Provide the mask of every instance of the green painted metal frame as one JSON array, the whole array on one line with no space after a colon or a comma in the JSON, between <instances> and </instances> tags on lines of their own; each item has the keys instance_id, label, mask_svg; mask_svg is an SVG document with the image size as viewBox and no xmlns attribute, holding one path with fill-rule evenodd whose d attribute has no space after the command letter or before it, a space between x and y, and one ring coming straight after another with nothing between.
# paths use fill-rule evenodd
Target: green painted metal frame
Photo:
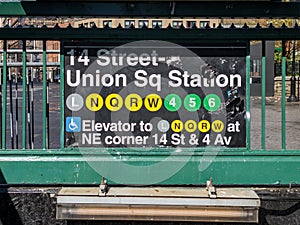
<instances>
[{"instance_id":1,"label":"green painted metal frame","mask_svg":"<svg viewBox=\"0 0 300 225\"><path fill-rule=\"evenodd\" d=\"M282 84L281 109L281 129L282 139L281 141L283 150L286 149L286 122L285 124L286 118L286 79L286 52L285 41L282 41Z\"/></svg>"},{"instance_id":2,"label":"green painted metal frame","mask_svg":"<svg viewBox=\"0 0 300 225\"><path fill-rule=\"evenodd\" d=\"M250 150L251 148L251 130L250 105L250 68L251 63L250 58L250 46L248 46L248 53L246 57L246 137L247 149Z\"/></svg>"},{"instance_id":3,"label":"green painted metal frame","mask_svg":"<svg viewBox=\"0 0 300 225\"><path fill-rule=\"evenodd\" d=\"M128 28L117 28L113 29L109 28L71 28L73 27L61 28L57 27L51 28L34 28L30 27L22 28L18 28L4 27L0 28L1 35L1 39L8 39L12 40L17 37L21 37L27 40L59 40L62 38L72 40L80 39L97 40L109 42L116 42L118 37L123 38L120 42L136 40L155 40L157 39L173 41L198 42L201 40L224 41L229 41L269 40L300 40L300 26L297 26L289 28L285 27L281 27L273 28L275 27L265 28L257 27L251 28L247 27L239 28L190 28L176 29L170 28L162 29L158 28L148 29L138 28L134 29Z\"/></svg>"},{"instance_id":4,"label":"green painted metal frame","mask_svg":"<svg viewBox=\"0 0 300 225\"><path fill-rule=\"evenodd\" d=\"M182 169L167 179L159 184L174 185L204 184L212 176L215 184L234 185L281 185L300 184L300 150L287 151L277 150L265 151L265 85L262 85L262 148L258 151L251 150L250 135L250 117L247 117L247 149L186 149L187 156L191 156ZM88 150L88 156L83 156L78 149L64 149L64 138L61 134L60 149L47 149L46 139L47 135L43 130L43 150L28 150L26 146L26 123L22 131L24 143L22 143L23 150L12 150L6 149L6 140L5 135L2 136L2 149L0 153L0 184L99 184L101 180L101 175L95 172L86 161L87 157L106 166L112 170L118 168L118 164L114 159L120 156L116 153L123 150L122 156L127 159L126 163L136 166L145 166L165 159L170 154L168 149L156 149L146 152L138 152L126 149L109 149L111 156L108 158L107 149ZM79 2L37 2L0 2L0 15L11 16L61 15L66 16L79 15L124 16L167 16L244 17L299 17L300 3L284 3L256 2L255 6L240 2L193 2L188 4L181 2L171 5L176 10L171 15L170 2L140 2L132 4L117 2L119 3L91 2L85 3ZM0 39L3 39L6 47L6 40L19 38L43 40L43 63L46 63L45 41L50 39L61 40L66 39L99 40L108 42L140 40L149 40L154 39L194 43L207 40L214 41L237 41L262 40L264 46L265 40L283 40L283 46L286 40L300 40L300 28L296 26L292 28L251 28L179 29L111 29L84 28L80 29L68 28L0 28ZM286 149L285 116L285 88L282 88L282 140L282 149ZM250 112L250 57L249 54L246 58L247 111ZM47 93L46 88L46 80L43 78L43 127L47 124L45 117ZM64 57L61 53L61 87L60 91L61 105L63 105ZM117 170L124 184L135 184L128 181L133 175L121 170ZM7 54L5 46L3 54L4 63L3 68L3 84L6 84L7 68L6 62ZM286 57L283 53L282 62L283 80L281 87L285 87L286 66ZM262 61L262 84L265 84L265 58L263 54ZM199 170L200 163L211 162L205 171ZM6 106L6 85L3 88L2 105ZM62 106L60 129L62 135L64 129L63 112ZM2 116L2 135L5 134L6 119ZM183 154L174 158L172 163L181 162ZM136 176L144 177L148 175L140 173L138 169ZM26 57L26 51L23 51L23 65ZM23 88L23 97L26 97L26 88ZM23 69L23 77L26 72L26 65ZM27 80L23 79L23 87ZM4 113L7 108L2 106ZM50 9L55 6L55 10Z\"/></svg>"},{"instance_id":5,"label":"green painted metal frame","mask_svg":"<svg viewBox=\"0 0 300 225\"><path fill-rule=\"evenodd\" d=\"M167 179L159 183L163 185L205 185L206 180L213 176L214 184L221 185L295 185L299 184L299 168L300 156L298 151L292 151L286 154L286 151L251 151L247 152L235 151L221 151L216 158L215 153L212 148L211 151L203 152L195 152L191 159L186 163L182 169ZM104 153L106 150L97 149L97 153L90 152L89 156L83 157L78 150L68 151L0 151L0 157L1 173L0 184L63 184L67 185L82 184L92 185L100 183L102 176L94 171L86 161L88 157L95 162L101 164L109 169L114 170L119 174L119 178L123 180L123 184L132 185L136 184L128 181L137 177L143 180L146 176L153 175L153 171L149 170L146 174L141 172L140 167L137 167L136 174L128 174L128 171L118 170L120 164ZM127 163L133 166L144 166L148 163L155 163L165 159L167 153L139 154L127 152L123 157L128 157ZM199 170L200 163L207 163L207 160L212 160L211 164L203 171ZM182 162L180 156L170 162L174 164ZM107 180L111 184L116 184L111 180ZM114 157L118 158L117 153Z\"/></svg>"},{"instance_id":6,"label":"green painted metal frame","mask_svg":"<svg viewBox=\"0 0 300 225\"><path fill-rule=\"evenodd\" d=\"M217 184L230 185L253 185L300 184L299 168L300 160L300 151L282 151L278 150L264 151L265 136L262 132L262 150L258 151L251 150L250 135L250 117L247 117L247 149L185 149L186 154L191 156L182 169L167 179L159 183L171 185L204 184L207 179L212 176ZM0 158L1 172L4 179L0 183L17 184L23 183L28 184L95 184L100 182L102 176L96 173L86 161L86 155L82 155L78 149L64 149L63 127L64 129L63 110L61 106L61 121L60 128L61 132L60 149L47 149L45 133L43 135L43 150L31 150L25 149L21 151L5 150L0 151ZM108 43L117 41L121 38L128 41L142 39L158 39L184 42L184 40L190 43L207 40L206 33L210 37L215 37L209 41L224 41L224 36L215 35L222 33L228 35L228 42L234 40L238 42L247 40L237 40L241 32L248 38L247 32L257 39L259 34L263 34L261 39L277 39L275 33L286 38L291 36L300 38L298 28L276 29L258 29L254 28L234 29L153 29L146 30L142 29L77 29L43 28L43 32L39 34L40 28L0 28L5 31L2 35L7 38L23 33L26 38L26 33L30 30L39 35L36 39L60 39L62 44L66 36L84 39L105 41ZM145 152L138 152L127 149L109 149L111 157L106 153L108 149L99 149L95 151L91 149L86 149L89 158L106 166L112 170L119 165L114 159L117 155L113 152L123 152L122 156L127 159L126 163L136 166L144 166L165 159L170 153L168 149L156 149ZM246 58L246 80L247 112L250 112L250 58L249 54ZM60 58L61 62L61 77L60 100L63 107L64 100L64 56L61 52ZM126 171L118 170L120 177L124 177L123 184L135 184L127 180L133 176L138 176L142 178L146 174L130 174ZM205 170L201 171L198 166L207 161L211 163ZM183 159L182 154L172 159L172 163L180 163ZM285 110L282 112L282 126L285 126ZM44 45L43 62L46 63L46 54ZM283 129L282 139L285 149L285 134ZM265 80L265 66L263 66L262 75ZM43 98L44 102L47 97L44 89ZM283 72L285 75L285 67L283 62ZM263 121L265 116L263 109L262 114ZM42 88L46 87L45 79ZM264 90L262 90L264 99L265 101ZM261 107L264 108L264 100ZM107 37L113 34L112 38ZM23 52L23 57L27 54ZM43 104L44 111L46 106ZM282 61L285 62L285 56ZM14 173L11 173L13 167Z\"/></svg>"},{"instance_id":7,"label":"green painted metal frame","mask_svg":"<svg viewBox=\"0 0 300 225\"><path fill-rule=\"evenodd\" d=\"M60 49L61 49L60 60L60 72L61 76L60 87L60 102L61 106L60 111L60 148L63 149L64 147L65 138L64 137L64 128L65 124L64 119L64 63L65 65L64 59L63 42L64 42L62 39Z\"/></svg>"},{"instance_id":8,"label":"green painted metal frame","mask_svg":"<svg viewBox=\"0 0 300 225\"><path fill-rule=\"evenodd\" d=\"M27 92L26 88L27 82L28 76L27 78L26 63L26 58L27 60L26 53L26 42L27 41L23 40L22 59L22 65L23 63L22 70L22 111L22 149L26 149L27 148L26 143L27 145L27 120L28 118L27 113L25 109L26 109L28 99L27 98Z\"/></svg>"},{"instance_id":9,"label":"green painted metal frame","mask_svg":"<svg viewBox=\"0 0 300 225\"><path fill-rule=\"evenodd\" d=\"M265 41L262 41L262 67L261 82L262 90L261 94L262 99L261 106L261 149L264 150L266 149L265 138L265 125L266 123L265 118L265 114L266 96L266 62L265 49L265 45L266 45Z\"/></svg>"},{"instance_id":10,"label":"green painted metal frame","mask_svg":"<svg viewBox=\"0 0 300 225\"><path fill-rule=\"evenodd\" d=\"M230 17L228 18L236 17L247 18L267 17L271 18L280 17L298 17L300 9L300 2L283 2L257 1L254 3L250 1L192 1L188 2L184 1L133 1L129 2L107 1L89 1L85 2L81 1L22 1L20 2L0 2L0 15L7 16L112 16L117 17L122 16L163 17L212 17L219 18Z\"/></svg>"},{"instance_id":11,"label":"green painted metal frame","mask_svg":"<svg viewBox=\"0 0 300 225\"><path fill-rule=\"evenodd\" d=\"M5 39L3 42L3 71L2 92L2 119L1 117L2 128L1 128L2 130L1 135L2 133L1 146L2 144L1 148L4 149L6 148L6 116L3 116L4 115L6 115L7 110L6 106L7 104L7 100L6 96L7 92L7 42Z\"/></svg>"},{"instance_id":12,"label":"green painted metal frame","mask_svg":"<svg viewBox=\"0 0 300 225\"><path fill-rule=\"evenodd\" d=\"M42 97L43 99L42 108L43 106L42 117L43 128L42 133L42 146L44 150L47 149L47 126L49 126L49 124L47 124L46 115L48 98L47 93L47 81L46 76L47 78L46 71L47 56L46 53L46 40L43 40L43 53L42 57L43 63L43 78L42 82L43 86L43 92Z\"/></svg>"}]
</instances>

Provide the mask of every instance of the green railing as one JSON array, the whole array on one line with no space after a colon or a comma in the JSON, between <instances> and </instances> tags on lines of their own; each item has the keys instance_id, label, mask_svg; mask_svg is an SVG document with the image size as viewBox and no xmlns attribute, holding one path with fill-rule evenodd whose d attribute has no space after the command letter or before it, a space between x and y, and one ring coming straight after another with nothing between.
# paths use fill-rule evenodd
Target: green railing
<instances>
[{"instance_id":1,"label":"green railing","mask_svg":"<svg viewBox=\"0 0 300 225\"><path fill-rule=\"evenodd\" d=\"M23 49L7 49L8 44L8 40L3 40L3 47L2 51L3 59L1 63L2 74L1 75L1 107L2 111L1 118L1 149L33 149L38 147L34 147L34 136L39 132L42 133L38 148L45 149L49 148L49 136L48 132L49 122L49 115L48 88L49 82L47 79L47 63L46 40L42 41L42 49L33 51L27 53L25 40L22 41ZM43 79L39 86L42 90L42 95L38 96L40 102L34 102L34 94L37 82L34 82L33 77L35 75L28 76L28 69L27 54L37 54L38 51L42 56L42 62L34 65L31 62L30 68L33 73L32 68L42 68ZM38 108L42 108L42 122L41 120L42 128L37 131L35 128L36 124L34 124L35 114ZM21 62L8 62L8 56L9 54L21 54ZM8 72L12 68L16 71L14 75ZM19 80L18 71L21 73L21 81ZM52 54L60 51L50 51ZM19 136L19 130L22 135ZM10 107L8 108L8 102Z\"/></svg>"},{"instance_id":2,"label":"green railing","mask_svg":"<svg viewBox=\"0 0 300 225\"><path fill-rule=\"evenodd\" d=\"M287 150L286 82L286 60L285 43L289 40L300 40L300 29L298 25L291 27L274 27L271 23L270 27L250 27L245 24L242 28L231 27L225 28L220 25L216 28L186 28L174 29L170 27L161 29L157 28L150 29L98 28L49 27L0 27L0 41L2 40L3 50L0 54L2 59L1 90L1 125L0 184L99 184L103 175L112 183L148 185L154 183L162 185L204 185L206 180L213 176L214 183L226 185L291 185L300 183L300 145L292 150ZM169 161L165 160L170 154L169 149L153 149L149 151L135 151L126 148L118 149L84 149L85 155L76 148L65 148L64 127L64 56L62 50L59 55L61 80L60 85L47 82L47 50L47 40L69 41L75 40L96 41L107 44L129 42L139 40L163 40L172 42L193 44L207 42L213 43L224 42L247 42L249 46L251 40L260 40L262 44L261 99L261 107L259 136L251 127L251 91L251 56L250 51L246 58L246 133L247 149L231 148L194 148L176 156ZM283 48L282 64L281 120L277 125L279 130L281 126L281 147L268 149L266 130L267 126L266 77L271 75L266 73L265 45L267 40L281 40ZM209 8L199 7L200 1L189 6L182 2L173 6L176 16L223 16L228 17L241 16L241 12L246 12L247 16L288 17L298 16L299 3L285 4L258 3L255 7L248 3L216 3L203 3ZM159 16L170 16L170 3L161 4L161 10L152 10L157 3L138 3L129 7L126 3L85 3L85 16L99 14L121 16L138 16L144 13ZM42 42L41 48L42 62L37 67L42 68L42 82L34 83L27 73L29 67L35 67L26 61L27 55L32 53L26 48L26 40L38 40ZM44 3L21 2L23 3L2 3L1 15L33 16L38 14L33 4L38 4L42 10L39 14L47 15ZM18 40L22 41L21 62L22 83L14 82L9 70L12 66L8 60L10 52L8 45L9 40ZM63 6L57 15L69 15L66 4L57 2L49 6ZM74 10L71 14L81 13L81 9L76 2L70 8ZM257 135L261 141L260 146L255 148L251 142ZM98 173L88 161L101 165L102 173ZM162 167L154 168L150 165L159 165L159 162L166 162ZM111 4L118 5L111 11L107 10ZM19 9L15 11L10 10L15 7ZM13 91L16 97L12 99ZM167 6L167 12L163 11ZM12 85L16 85L14 91ZM95 8L88 6L92 4Z\"/></svg>"}]
</instances>

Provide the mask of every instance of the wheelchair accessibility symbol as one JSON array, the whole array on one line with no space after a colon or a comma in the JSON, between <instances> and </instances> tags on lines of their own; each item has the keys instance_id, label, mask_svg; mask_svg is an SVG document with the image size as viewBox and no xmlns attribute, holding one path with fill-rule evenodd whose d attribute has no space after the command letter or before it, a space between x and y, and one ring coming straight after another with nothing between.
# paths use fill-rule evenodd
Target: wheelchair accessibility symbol
<instances>
[{"instance_id":1,"label":"wheelchair accessibility symbol","mask_svg":"<svg viewBox=\"0 0 300 225\"><path fill-rule=\"evenodd\" d=\"M81 130L81 118L79 117L66 117L66 132L80 132Z\"/></svg>"}]
</instances>

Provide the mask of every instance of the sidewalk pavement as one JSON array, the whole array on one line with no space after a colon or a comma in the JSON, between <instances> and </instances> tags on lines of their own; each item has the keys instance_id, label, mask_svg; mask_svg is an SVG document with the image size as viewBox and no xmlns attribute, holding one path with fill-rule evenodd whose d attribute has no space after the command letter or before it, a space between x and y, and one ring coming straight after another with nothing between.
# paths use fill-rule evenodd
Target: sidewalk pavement
<instances>
[{"instance_id":1,"label":"sidewalk pavement","mask_svg":"<svg viewBox=\"0 0 300 225\"><path fill-rule=\"evenodd\" d=\"M266 149L278 150L282 149L281 145L282 137L281 133L282 129L281 120L282 113L281 112L281 98L271 97L267 97L266 100L266 130L265 128L266 137L265 141L266 145ZM286 149L293 150L300 150L300 102L286 102L286 109L285 107L286 115ZM261 97L251 97L251 149L261 149Z\"/></svg>"}]
</instances>

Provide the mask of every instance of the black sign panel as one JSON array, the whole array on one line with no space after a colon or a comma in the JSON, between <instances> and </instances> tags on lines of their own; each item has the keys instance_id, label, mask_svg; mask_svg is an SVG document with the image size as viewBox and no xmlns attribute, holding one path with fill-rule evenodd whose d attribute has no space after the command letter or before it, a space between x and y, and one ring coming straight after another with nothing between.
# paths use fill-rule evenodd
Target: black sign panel
<instances>
[{"instance_id":1,"label":"black sign panel","mask_svg":"<svg viewBox=\"0 0 300 225\"><path fill-rule=\"evenodd\" d=\"M65 77L64 81L65 93L65 146L92 147L202 147L211 146L246 147L245 94L245 66L246 46L241 44L220 44L212 45L202 44L190 46L184 46L173 43L161 41L139 41L116 46L108 46L98 43L64 43L65 67Z\"/></svg>"}]
</instances>

